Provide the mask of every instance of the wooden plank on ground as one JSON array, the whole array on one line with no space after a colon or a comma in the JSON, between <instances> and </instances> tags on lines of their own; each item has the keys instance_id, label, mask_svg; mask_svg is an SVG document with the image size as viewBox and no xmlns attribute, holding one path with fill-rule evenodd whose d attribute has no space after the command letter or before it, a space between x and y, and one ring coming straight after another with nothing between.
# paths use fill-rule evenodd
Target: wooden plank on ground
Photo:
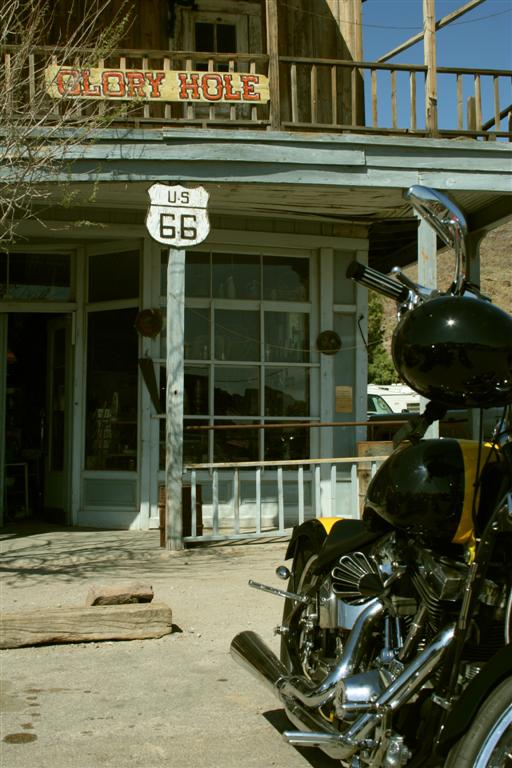
<instances>
[{"instance_id":1,"label":"wooden plank on ground","mask_svg":"<svg viewBox=\"0 0 512 768\"><path fill-rule=\"evenodd\" d=\"M28 612L6 613L0 617L0 649L46 644L73 643L95 641L144 639L157 638L172 633L172 612L170 607L163 602L114 605L103 605L81 608L42 609Z\"/></svg>"}]
</instances>

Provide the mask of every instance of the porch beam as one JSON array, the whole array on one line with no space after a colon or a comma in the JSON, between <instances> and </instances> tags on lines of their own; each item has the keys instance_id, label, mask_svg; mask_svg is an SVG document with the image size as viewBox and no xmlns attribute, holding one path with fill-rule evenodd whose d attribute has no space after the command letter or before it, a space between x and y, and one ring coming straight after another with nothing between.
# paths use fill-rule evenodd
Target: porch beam
<instances>
[{"instance_id":1,"label":"porch beam","mask_svg":"<svg viewBox=\"0 0 512 768\"><path fill-rule=\"evenodd\" d=\"M437 65L436 56L435 6L435 0L423 0L423 23L424 45L424 63L427 69L425 89L425 117L428 130L434 135L437 131L437 80L436 69Z\"/></svg>"}]
</instances>

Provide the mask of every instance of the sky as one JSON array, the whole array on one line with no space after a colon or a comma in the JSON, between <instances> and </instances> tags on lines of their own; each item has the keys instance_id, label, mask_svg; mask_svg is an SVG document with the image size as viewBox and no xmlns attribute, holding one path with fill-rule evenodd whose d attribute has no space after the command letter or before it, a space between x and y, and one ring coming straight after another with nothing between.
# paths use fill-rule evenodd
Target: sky
<instances>
[{"instance_id":1,"label":"sky","mask_svg":"<svg viewBox=\"0 0 512 768\"><path fill-rule=\"evenodd\" d=\"M500 69L512 70L512 0L485 0L486 1L436 33L437 66ZM422 29L422 0L367 0L363 5L363 35L364 57L366 61L373 61ZM446 127L455 127L456 116L455 103L455 78L448 75L438 77L440 122L444 121ZM421 42L392 58L389 63L406 64L423 64L423 43ZM482 78L483 119L493 116L492 78ZM435 0L436 20L466 4L467 0ZM502 108L512 103L512 91L510 77L507 84L504 78L500 85L500 104ZM464 97L474 94L472 78L464 78ZM408 103L399 108L399 119L403 120L408 113ZM405 75L399 87L403 89L404 99L408 90ZM386 114L386 105L382 105L382 115Z\"/></svg>"}]
</instances>

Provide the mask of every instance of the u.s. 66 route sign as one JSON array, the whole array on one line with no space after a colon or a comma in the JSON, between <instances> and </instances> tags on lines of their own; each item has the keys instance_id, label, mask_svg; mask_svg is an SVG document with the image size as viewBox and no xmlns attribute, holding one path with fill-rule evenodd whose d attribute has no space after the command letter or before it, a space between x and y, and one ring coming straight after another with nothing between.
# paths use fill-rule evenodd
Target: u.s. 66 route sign
<instances>
[{"instance_id":1,"label":"u.s. 66 route sign","mask_svg":"<svg viewBox=\"0 0 512 768\"><path fill-rule=\"evenodd\" d=\"M178 185L173 186L157 183L149 187L150 206L146 219L146 226L151 236L157 241L174 248L181 248L201 243L207 236L210 230L207 208L209 195L202 186L191 189Z\"/></svg>"}]
</instances>

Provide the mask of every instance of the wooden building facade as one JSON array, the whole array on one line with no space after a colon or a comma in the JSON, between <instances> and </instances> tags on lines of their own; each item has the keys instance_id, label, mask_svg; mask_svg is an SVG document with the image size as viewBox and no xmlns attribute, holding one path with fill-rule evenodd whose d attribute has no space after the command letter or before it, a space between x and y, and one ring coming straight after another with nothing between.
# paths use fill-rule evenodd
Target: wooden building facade
<instances>
[{"instance_id":1,"label":"wooden building facade","mask_svg":"<svg viewBox=\"0 0 512 768\"><path fill-rule=\"evenodd\" d=\"M166 316L168 249L151 239L145 225L149 188L154 182L204 188L209 194L210 233L204 242L186 250L183 303L184 327L178 358L184 371L180 431L186 482L192 482L192 538L198 537L199 488L202 484L202 520L216 536L235 514L234 535L286 528L295 514L342 513L351 505L351 473L346 467L310 469L312 460L357 456L357 443L365 439L367 294L345 278L346 267L355 258L383 270L415 260L418 224L403 199L403 190L417 182L445 190L468 212L473 241L471 268L477 276L479 239L511 214L511 128L507 121L511 72L435 72L454 80L457 95L468 77L474 85L467 111L455 97L453 121L440 126L426 84L434 63L410 67L363 61L361 1L307 0L136 0L132 5L132 23L114 50L93 65L59 59L53 47L71 34L72 20L61 2L46 45L33 50L28 94L46 86L57 112L74 99L84 115L125 105L86 142L68 148L61 169L53 167L44 182L51 191L43 212L20 225L18 241L0 256L0 474L6 519L27 510L65 524L145 529L159 527L165 481L166 425L173 417L166 408L167 327L178 319ZM269 476L281 465L279 499L274 498ZM486 113L483 83L490 82L492 113ZM419 234L424 248L436 252L429 234ZM2 53L5 62L15 55L15 40ZM212 482L215 465L225 473ZM301 466L302 490L295 480Z\"/></svg>"}]
</instances>

